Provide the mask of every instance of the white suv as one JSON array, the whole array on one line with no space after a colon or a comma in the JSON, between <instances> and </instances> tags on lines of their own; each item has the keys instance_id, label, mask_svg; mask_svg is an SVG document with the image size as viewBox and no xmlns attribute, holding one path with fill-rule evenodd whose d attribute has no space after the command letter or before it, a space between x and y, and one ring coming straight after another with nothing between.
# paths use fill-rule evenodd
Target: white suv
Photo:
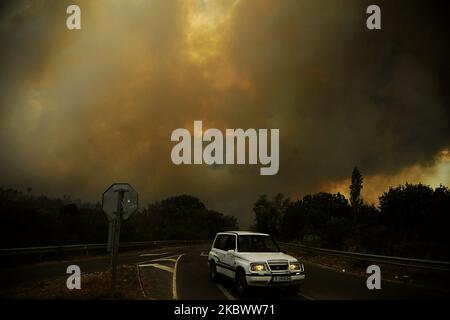
<instances>
[{"instance_id":1,"label":"white suv","mask_svg":"<svg viewBox=\"0 0 450 320\"><path fill-rule=\"evenodd\" d=\"M293 295L298 291L302 282L305 278L305 273L303 264L295 258L280 250L279 246L271 236L267 234L261 233L238 231L219 232L216 236L208 256L211 280L216 281L219 274L223 275L236 281L238 292L242 297L245 294L249 286L287 286Z\"/></svg>"}]
</instances>

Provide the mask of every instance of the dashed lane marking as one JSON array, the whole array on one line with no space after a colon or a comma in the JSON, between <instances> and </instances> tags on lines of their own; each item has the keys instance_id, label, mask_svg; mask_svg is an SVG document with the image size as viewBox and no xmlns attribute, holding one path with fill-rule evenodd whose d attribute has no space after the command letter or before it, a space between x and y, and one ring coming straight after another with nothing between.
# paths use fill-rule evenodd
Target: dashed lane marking
<instances>
[{"instance_id":1,"label":"dashed lane marking","mask_svg":"<svg viewBox=\"0 0 450 320\"><path fill-rule=\"evenodd\" d=\"M137 265L142 268L143 267L154 267L163 270L173 273L174 273L174 268L167 266L156 263L151 263L153 264L143 264Z\"/></svg>"},{"instance_id":2,"label":"dashed lane marking","mask_svg":"<svg viewBox=\"0 0 450 320\"><path fill-rule=\"evenodd\" d=\"M208 253L202 252L201 251L200 256L208 256Z\"/></svg>"},{"instance_id":3,"label":"dashed lane marking","mask_svg":"<svg viewBox=\"0 0 450 320\"><path fill-rule=\"evenodd\" d=\"M228 300L236 300L236 298L225 288L220 284L216 283L216 285L218 288L225 296Z\"/></svg>"}]
</instances>

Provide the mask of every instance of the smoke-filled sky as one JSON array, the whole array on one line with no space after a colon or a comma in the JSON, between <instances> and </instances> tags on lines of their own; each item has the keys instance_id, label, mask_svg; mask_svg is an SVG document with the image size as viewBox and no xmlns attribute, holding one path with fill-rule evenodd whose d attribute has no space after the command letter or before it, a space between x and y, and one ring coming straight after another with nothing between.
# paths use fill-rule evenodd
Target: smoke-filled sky
<instances>
[{"instance_id":1,"label":"smoke-filled sky","mask_svg":"<svg viewBox=\"0 0 450 320\"><path fill-rule=\"evenodd\" d=\"M422 182L433 186L450 185L450 115L449 6L440 1L376 1L382 10L382 30L370 31L366 28L366 7L373 2L358 0L185 0L128 0L68 1L20 0L0 5L0 186L23 189L32 187L34 193L55 196L66 194L92 201L100 200L101 194L113 181L127 181L137 189L143 203L185 193L199 197L208 207L238 217L243 228L252 222L252 207L258 195L281 192L295 199L311 192L327 191L348 193L349 177L354 166L358 165L365 178L363 196L369 202L376 202L379 195L391 185ZM202 120L204 128L280 128L280 168L277 176L259 176L259 165L177 166L171 162L171 132L179 127L193 130L193 120ZM82 30L69 31L66 27L66 8L71 3L81 7Z\"/></svg>"}]
</instances>

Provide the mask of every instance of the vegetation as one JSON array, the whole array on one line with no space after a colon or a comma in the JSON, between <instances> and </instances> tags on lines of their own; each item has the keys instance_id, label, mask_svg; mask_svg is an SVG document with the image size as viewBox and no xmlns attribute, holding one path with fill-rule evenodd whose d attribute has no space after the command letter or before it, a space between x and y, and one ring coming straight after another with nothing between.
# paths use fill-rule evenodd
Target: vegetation
<instances>
[{"instance_id":1,"label":"vegetation","mask_svg":"<svg viewBox=\"0 0 450 320\"><path fill-rule=\"evenodd\" d=\"M323 192L307 195L295 201L280 194L270 199L265 195L261 195L254 204L255 230L272 234L280 240L301 242L305 244L333 249L428 259L450 260L450 236L446 229L450 222L450 191L445 185L434 189L422 184L408 184L390 188L379 197L379 207L365 203L360 194L363 187L363 176L356 166L352 173L349 202L344 195ZM29 188L25 194L16 190L0 188L0 239L2 248L106 242L108 227L106 216L102 211L100 203L92 204L73 201L69 198L53 199L44 196L33 197ZM197 198L185 194L155 202L129 218L123 225L120 241L136 241L176 239L212 239L218 231L238 229L237 219L209 209Z\"/></svg>"},{"instance_id":2,"label":"vegetation","mask_svg":"<svg viewBox=\"0 0 450 320\"><path fill-rule=\"evenodd\" d=\"M392 187L381 195L379 208L364 203L360 197L363 177L356 167L352 175L352 183L350 187L351 203L341 194L319 193L305 196L300 200L294 201L279 194L271 200L265 195L260 196L254 206L255 219L256 223L254 227L258 231L271 233L281 240L299 242L309 245L333 249L429 259L450 260L450 236L446 229L450 222L450 193L448 188L443 186L433 189L421 184L416 185L408 184L396 187Z\"/></svg>"},{"instance_id":3,"label":"vegetation","mask_svg":"<svg viewBox=\"0 0 450 320\"><path fill-rule=\"evenodd\" d=\"M152 204L142 212L132 217L130 222L124 225L124 239L133 239L140 240L159 239L163 240L168 239L176 240L185 239L213 239L216 233L220 231L227 230L238 229L237 221L235 217L226 215L212 210L208 210L200 200L194 197L185 195L173 197Z\"/></svg>"},{"instance_id":4,"label":"vegetation","mask_svg":"<svg viewBox=\"0 0 450 320\"><path fill-rule=\"evenodd\" d=\"M106 216L102 211L100 204L81 203L80 201L73 201L66 197L62 199L52 199L44 196L36 197L31 196L30 190L25 194L16 190L0 188L0 216L2 220L0 227L0 234L1 248L90 243L103 243L107 241L108 223ZM162 201L153 203L142 211L135 214L125 221L121 234L121 241L136 241L178 239L212 239L216 232L226 229L237 229L237 219L209 209L198 199L187 195L182 195L169 198Z\"/></svg>"},{"instance_id":5,"label":"vegetation","mask_svg":"<svg viewBox=\"0 0 450 320\"><path fill-rule=\"evenodd\" d=\"M361 196L360 194L363 187L363 179L362 175L357 167L355 167L352 173L351 179L350 192L350 201L352 209L353 209L354 217L356 220L358 217L358 212L360 208L362 205L362 201Z\"/></svg>"},{"instance_id":6,"label":"vegetation","mask_svg":"<svg viewBox=\"0 0 450 320\"><path fill-rule=\"evenodd\" d=\"M66 286L66 277L48 280L39 281L35 283L24 285L19 285L8 289L0 288L0 298L6 300L108 300L112 299L111 288L111 275L110 271L102 271L104 272L86 273L81 275L81 290L68 290ZM117 279L115 299L122 300L144 300L145 298L142 293L135 265L124 265L117 268L118 275Z\"/></svg>"}]
</instances>

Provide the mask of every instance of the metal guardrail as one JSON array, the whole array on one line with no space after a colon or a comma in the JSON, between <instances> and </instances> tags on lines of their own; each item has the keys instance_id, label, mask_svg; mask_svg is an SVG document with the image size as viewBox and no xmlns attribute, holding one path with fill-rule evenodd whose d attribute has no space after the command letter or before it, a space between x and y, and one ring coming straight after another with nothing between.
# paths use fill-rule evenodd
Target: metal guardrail
<instances>
[{"instance_id":1,"label":"metal guardrail","mask_svg":"<svg viewBox=\"0 0 450 320\"><path fill-rule=\"evenodd\" d=\"M403 257L386 256L370 254L351 252L334 250L321 248L311 247L299 244L293 243L278 242L281 244L286 246L297 247L302 249L307 252L317 253L320 254L350 258L355 260L375 262L403 266L445 271L450 271L450 262L446 261L440 261L420 259L405 258Z\"/></svg>"},{"instance_id":2,"label":"metal guardrail","mask_svg":"<svg viewBox=\"0 0 450 320\"><path fill-rule=\"evenodd\" d=\"M388 256L341 251L321 248L311 247L294 243L278 242L283 245L300 248L305 251L320 254L350 258L355 260L375 262L390 264L395 265L445 271L450 271L450 262L446 261L439 261ZM107 245L105 242L100 244L88 244L74 245L52 246L21 248L14 248L0 249L0 257L11 256L18 256L30 254L49 254L61 252L88 252L91 250L97 250L106 249ZM120 248L133 248L146 247L160 245L191 245L196 244L211 243L213 240L157 240L159 241L125 242L120 244Z\"/></svg>"},{"instance_id":3,"label":"metal guardrail","mask_svg":"<svg viewBox=\"0 0 450 320\"><path fill-rule=\"evenodd\" d=\"M73 245L51 246L34 247L18 248L12 248L0 249L0 257L9 256L18 256L30 254L49 254L61 252L87 252L90 250L99 250L108 248L106 243L101 243L99 244L89 244ZM157 241L129 242L120 243L120 248L135 248L152 246L161 245L175 245L180 244L189 245L207 243L212 241L208 240L159 240Z\"/></svg>"}]
</instances>

